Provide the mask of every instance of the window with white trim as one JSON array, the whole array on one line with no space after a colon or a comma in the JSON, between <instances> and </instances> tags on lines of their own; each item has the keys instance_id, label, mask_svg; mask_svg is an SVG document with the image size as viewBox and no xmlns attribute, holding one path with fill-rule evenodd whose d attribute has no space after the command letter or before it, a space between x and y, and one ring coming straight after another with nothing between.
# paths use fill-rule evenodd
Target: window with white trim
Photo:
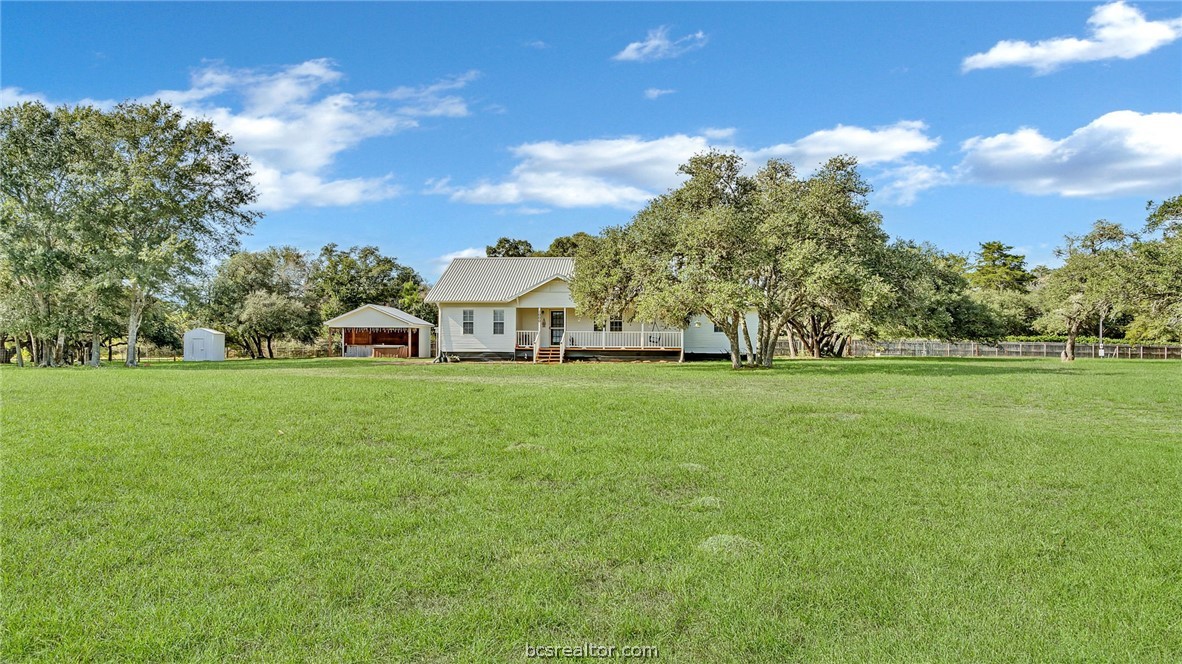
<instances>
[{"instance_id":1,"label":"window with white trim","mask_svg":"<svg viewBox=\"0 0 1182 664\"><path fill-rule=\"evenodd\" d=\"M494 335L503 335L505 332L505 310L501 309L495 309L493 312L493 329L492 331Z\"/></svg>"},{"instance_id":2,"label":"window with white trim","mask_svg":"<svg viewBox=\"0 0 1182 664\"><path fill-rule=\"evenodd\" d=\"M474 334L474 310L470 309L464 309L462 312L462 333L465 335L469 335Z\"/></svg>"},{"instance_id":3,"label":"window with white trim","mask_svg":"<svg viewBox=\"0 0 1182 664\"><path fill-rule=\"evenodd\" d=\"M609 331L614 332L619 332L623 331L623 323L622 319L613 319L609 321Z\"/></svg>"},{"instance_id":4,"label":"window with white trim","mask_svg":"<svg viewBox=\"0 0 1182 664\"><path fill-rule=\"evenodd\" d=\"M714 329L714 333L723 333L726 331L721 327L715 323L713 327Z\"/></svg>"}]
</instances>

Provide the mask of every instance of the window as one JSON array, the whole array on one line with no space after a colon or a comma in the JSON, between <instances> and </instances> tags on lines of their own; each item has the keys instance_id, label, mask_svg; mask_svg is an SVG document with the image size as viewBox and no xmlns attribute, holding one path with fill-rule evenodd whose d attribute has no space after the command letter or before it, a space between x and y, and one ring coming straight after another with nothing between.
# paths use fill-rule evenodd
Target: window
<instances>
[{"instance_id":1,"label":"window","mask_svg":"<svg viewBox=\"0 0 1182 664\"><path fill-rule=\"evenodd\" d=\"M593 322L593 331L598 332L603 331L603 326L597 322Z\"/></svg>"},{"instance_id":2,"label":"window","mask_svg":"<svg viewBox=\"0 0 1182 664\"><path fill-rule=\"evenodd\" d=\"M474 334L474 310L470 309L465 309L462 313L463 318L462 327L462 333L465 335L469 335Z\"/></svg>"},{"instance_id":3,"label":"window","mask_svg":"<svg viewBox=\"0 0 1182 664\"><path fill-rule=\"evenodd\" d=\"M614 332L619 332L623 331L623 323L621 319L613 319L609 321L609 331Z\"/></svg>"},{"instance_id":4,"label":"window","mask_svg":"<svg viewBox=\"0 0 1182 664\"><path fill-rule=\"evenodd\" d=\"M503 335L505 331L505 311L502 309L493 310L493 335Z\"/></svg>"},{"instance_id":5,"label":"window","mask_svg":"<svg viewBox=\"0 0 1182 664\"><path fill-rule=\"evenodd\" d=\"M714 324L713 329L714 329L714 333L725 333L724 329L717 324Z\"/></svg>"}]
</instances>

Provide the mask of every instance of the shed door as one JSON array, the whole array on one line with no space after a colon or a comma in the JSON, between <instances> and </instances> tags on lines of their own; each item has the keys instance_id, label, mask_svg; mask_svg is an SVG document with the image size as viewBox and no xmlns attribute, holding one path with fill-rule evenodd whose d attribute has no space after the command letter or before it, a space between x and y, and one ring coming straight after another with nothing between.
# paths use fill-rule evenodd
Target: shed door
<instances>
[{"instance_id":1,"label":"shed door","mask_svg":"<svg viewBox=\"0 0 1182 664\"><path fill-rule=\"evenodd\" d=\"M205 339L198 337L192 338L192 353L195 360L205 360L206 359Z\"/></svg>"}]
</instances>

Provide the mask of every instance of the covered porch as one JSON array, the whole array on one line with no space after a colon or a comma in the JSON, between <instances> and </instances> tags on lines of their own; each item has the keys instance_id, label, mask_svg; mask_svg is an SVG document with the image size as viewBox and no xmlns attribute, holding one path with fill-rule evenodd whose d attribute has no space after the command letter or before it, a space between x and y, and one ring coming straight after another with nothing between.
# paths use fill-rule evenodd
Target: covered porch
<instances>
[{"instance_id":1,"label":"covered porch","mask_svg":"<svg viewBox=\"0 0 1182 664\"><path fill-rule=\"evenodd\" d=\"M573 308L518 307L516 311L516 349L528 353L535 362L556 359L560 362L565 360L568 352L601 351L613 352L676 353L681 360L684 346L684 331L643 322L614 320L603 326L596 325L589 319L577 316Z\"/></svg>"}]
</instances>

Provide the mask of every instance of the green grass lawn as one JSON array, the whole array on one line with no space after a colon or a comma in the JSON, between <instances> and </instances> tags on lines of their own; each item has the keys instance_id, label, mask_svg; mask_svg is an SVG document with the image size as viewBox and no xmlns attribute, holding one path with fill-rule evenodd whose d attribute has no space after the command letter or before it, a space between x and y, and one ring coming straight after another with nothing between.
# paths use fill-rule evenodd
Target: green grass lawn
<instances>
[{"instance_id":1,"label":"green grass lawn","mask_svg":"<svg viewBox=\"0 0 1182 664\"><path fill-rule=\"evenodd\" d=\"M888 359L784 362L773 371L733 372L721 364L437 365L332 359L90 369L0 370L3 404L2 661L518 661L528 646L653 645L662 661L1182 661L1182 362Z\"/></svg>"}]
</instances>

